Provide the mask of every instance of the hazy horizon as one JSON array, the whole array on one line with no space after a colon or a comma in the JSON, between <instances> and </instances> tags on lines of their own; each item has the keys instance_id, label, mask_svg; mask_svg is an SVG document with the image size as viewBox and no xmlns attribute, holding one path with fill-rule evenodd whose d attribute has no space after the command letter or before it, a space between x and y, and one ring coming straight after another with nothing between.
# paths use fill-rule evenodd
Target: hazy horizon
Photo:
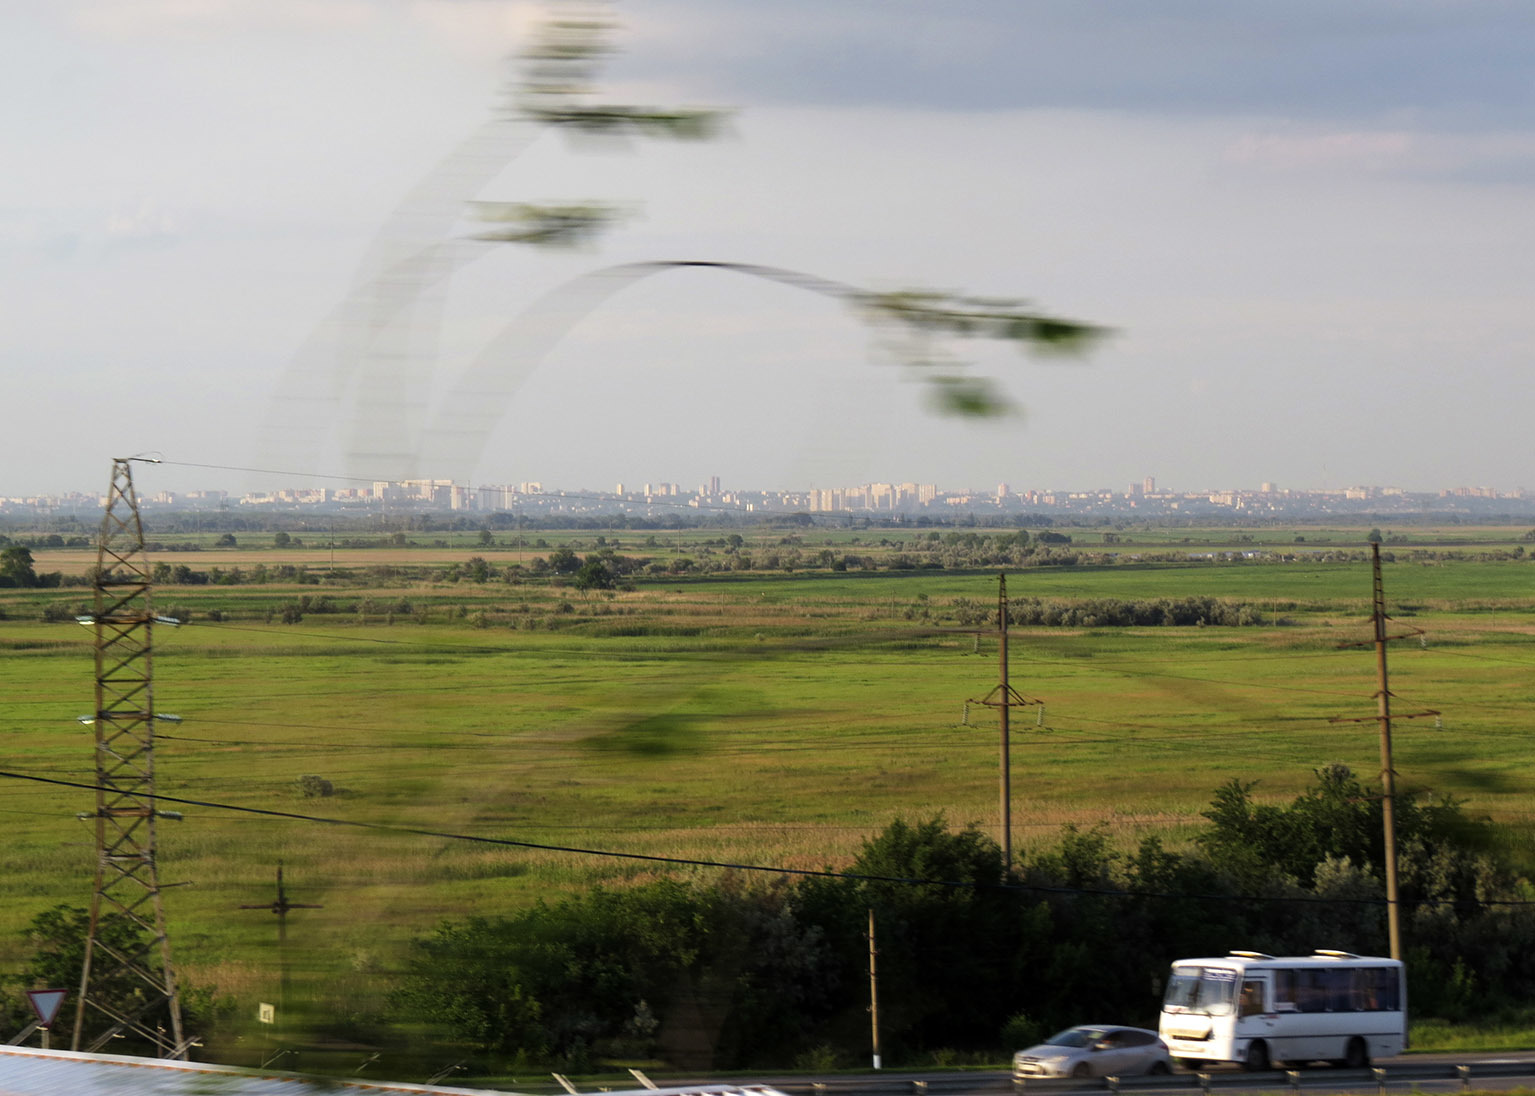
<instances>
[{"instance_id":1,"label":"hazy horizon","mask_svg":"<svg viewBox=\"0 0 1535 1096\"><path fill-rule=\"evenodd\" d=\"M271 484L246 491L215 482L220 473L247 475L259 471L247 468L211 469L167 463L135 462L135 491L143 499L165 492L182 496L203 492L223 492L232 497L325 489L334 491L370 487L375 481L321 474L279 483L281 473L261 472ZM844 483L769 484L728 482L721 476L720 493L802 494L814 490L857 490L874 484L935 486L941 495L970 494L995 495L1004 484L1010 494L1128 494L1144 486L1144 478L1120 484L1032 484L999 479L983 483L958 483L880 478ZM1522 488L1503 489L1487 484L1443 484L1417 488L1394 483L1350 482L1327 488L1262 481L1251 485L1221 484L1168 484L1156 480L1154 495L1186 496L1232 492L1240 494L1310 495L1362 490L1381 493L1374 497L1391 498L1397 494L1451 496L1460 491L1492 491L1497 498L1521 498ZM679 495L694 495L708 486L709 474L695 481L620 477L608 483L555 482L534 476L459 484L472 490L538 485L539 491L531 494L609 495L621 484L625 495L643 494L648 484L659 499L667 485L675 486ZM55 492L23 491L0 495L0 499L105 494L106 472L101 490L79 485ZM166 481L194 481L200 477L211 477L184 487L169 487ZM443 481L440 477L425 476L420 479Z\"/></svg>"}]
</instances>

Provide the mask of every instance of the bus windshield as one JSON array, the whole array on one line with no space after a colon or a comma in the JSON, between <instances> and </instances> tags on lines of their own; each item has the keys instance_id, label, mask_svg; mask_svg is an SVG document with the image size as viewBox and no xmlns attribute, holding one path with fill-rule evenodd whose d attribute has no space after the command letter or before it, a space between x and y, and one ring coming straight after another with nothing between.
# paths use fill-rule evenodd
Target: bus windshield
<instances>
[{"instance_id":1,"label":"bus windshield","mask_svg":"<svg viewBox=\"0 0 1535 1096\"><path fill-rule=\"evenodd\" d=\"M1229 969L1193 967L1175 967L1172 972L1164 999L1164 1010L1170 1012L1188 1012L1212 1015L1227 1015L1232 1011L1238 977L1237 972Z\"/></svg>"}]
</instances>

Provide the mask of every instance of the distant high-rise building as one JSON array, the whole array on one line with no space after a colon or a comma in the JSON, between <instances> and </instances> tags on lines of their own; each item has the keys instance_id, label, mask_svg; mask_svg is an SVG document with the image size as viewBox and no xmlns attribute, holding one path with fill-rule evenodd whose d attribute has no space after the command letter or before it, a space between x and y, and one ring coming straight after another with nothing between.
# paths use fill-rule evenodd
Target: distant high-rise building
<instances>
[{"instance_id":1,"label":"distant high-rise building","mask_svg":"<svg viewBox=\"0 0 1535 1096\"><path fill-rule=\"evenodd\" d=\"M998 500L1006 499L1010 493L1010 485L1004 482L998 484L996 490L996 496Z\"/></svg>"},{"instance_id":2,"label":"distant high-rise building","mask_svg":"<svg viewBox=\"0 0 1535 1096\"><path fill-rule=\"evenodd\" d=\"M708 488L708 493L711 497L718 496L721 492L721 484L720 477L716 475L710 477Z\"/></svg>"},{"instance_id":3,"label":"distant high-rise building","mask_svg":"<svg viewBox=\"0 0 1535 1096\"><path fill-rule=\"evenodd\" d=\"M1142 482L1142 490L1144 494L1151 495L1155 493L1156 489L1155 476L1146 476Z\"/></svg>"},{"instance_id":4,"label":"distant high-rise building","mask_svg":"<svg viewBox=\"0 0 1535 1096\"><path fill-rule=\"evenodd\" d=\"M616 483L614 491L615 495L622 497L625 493L625 486L623 482Z\"/></svg>"}]
</instances>

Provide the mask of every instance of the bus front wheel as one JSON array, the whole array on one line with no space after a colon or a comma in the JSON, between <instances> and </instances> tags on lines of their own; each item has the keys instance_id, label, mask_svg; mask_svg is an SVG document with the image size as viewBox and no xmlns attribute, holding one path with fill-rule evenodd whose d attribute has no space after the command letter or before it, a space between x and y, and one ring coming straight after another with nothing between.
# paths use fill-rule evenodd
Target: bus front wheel
<instances>
[{"instance_id":1,"label":"bus front wheel","mask_svg":"<svg viewBox=\"0 0 1535 1096\"><path fill-rule=\"evenodd\" d=\"M1250 1072L1260 1072L1267 1071L1270 1067L1270 1060L1267 1046L1262 1040L1255 1040L1249 1045L1244 1062L1244 1068Z\"/></svg>"}]
</instances>

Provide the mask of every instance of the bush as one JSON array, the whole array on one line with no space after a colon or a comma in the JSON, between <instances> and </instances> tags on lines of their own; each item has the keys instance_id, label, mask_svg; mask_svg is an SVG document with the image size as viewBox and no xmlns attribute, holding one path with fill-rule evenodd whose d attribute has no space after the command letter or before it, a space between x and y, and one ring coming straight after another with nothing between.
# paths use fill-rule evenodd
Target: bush
<instances>
[{"instance_id":1,"label":"bush","mask_svg":"<svg viewBox=\"0 0 1535 1096\"><path fill-rule=\"evenodd\" d=\"M314 774L306 774L299 777L297 783L299 794L305 798L318 798L329 797L334 794L334 784L329 780Z\"/></svg>"},{"instance_id":2,"label":"bush","mask_svg":"<svg viewBox=\"0 0 1535 1096\"><path fill-rule=\"evenodd\" d=\"M1001 1031L1001 1041L1004 1049L1019 1050L1038 1044L1049 1034L1041 1024L1025 1013L1020 1012L1013 1015L1004 1024Z\"/></svg>"}]
</instances>

